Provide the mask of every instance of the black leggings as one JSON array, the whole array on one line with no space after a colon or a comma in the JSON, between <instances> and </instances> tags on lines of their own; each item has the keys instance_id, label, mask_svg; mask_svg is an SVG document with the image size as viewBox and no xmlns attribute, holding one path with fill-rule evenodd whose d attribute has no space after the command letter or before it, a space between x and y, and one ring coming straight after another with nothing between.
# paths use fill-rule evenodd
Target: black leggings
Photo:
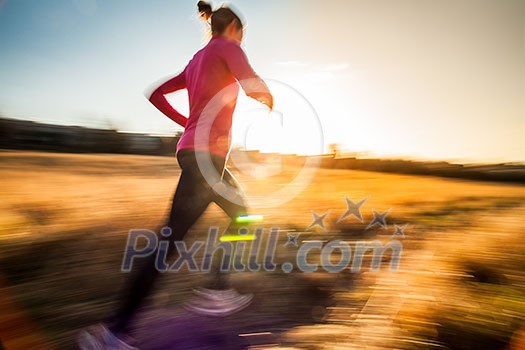
<instances>
[{"instance_id":1,"label":"black leggings","mask_svg":"<svg viewBox=\"0 0 525 350\"><path fill-rule=\"evenodd\" d=\"M225 167L225 159L214 155L210 155L214 167L220 177L215 177L210 173L207 181L197 163L196 156L198 151L188 150L180 150L177 154L177 160L182 170L177 188L174 195L167 225L172 231L168 252L168 257L177 252L174 241L181 241L187 232L203 213L211 202L218 204L233 221L237 216L247 214L247 210L242 192L235 178ZM151 293L156 279L159 273L155 266L156 254L148 256L144 264L127 283L120 296L121 304L114 316L109 321L110 329L115 333L128 332L129 323L143 299ZM231 201L218 194L214 189L217 183L225 182L235 188L236 201ZM220 281L217 287L224 287Z\"/></svg>"}]
</instances>

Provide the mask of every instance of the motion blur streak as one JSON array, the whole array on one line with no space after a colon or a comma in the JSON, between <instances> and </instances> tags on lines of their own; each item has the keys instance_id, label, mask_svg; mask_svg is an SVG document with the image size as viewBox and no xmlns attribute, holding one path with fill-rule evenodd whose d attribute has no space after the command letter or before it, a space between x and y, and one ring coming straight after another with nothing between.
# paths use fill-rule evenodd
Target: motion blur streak
<instances>
[{"instance_id":1,"label":"motion blur streak","mask_svg":"<svg viewBox=\"0 0 525 350\"><path fill-rule=\"evenodd\" d=\"M353 246L354 242L379 240L383 244L395 238L403 244L403 255L397 272L388 270L391 256L385 251L380 271L374 272L369 268L373 254L365 255L360 274L346 270L330 274L320 267L316 273L284 272L286 263L294 261L298 248L287 242L287 235L281 233L275 256L276 271L232 272L231 283L241 292L254 293L254 305L220 322L182 313L180 305L191 297L190 289L212 280L212 274L181 272L164 274L158 290L140 317L134 332L143 349L170 349L170 344L178 344L178 349L211 348L206 339L217 337L234 342L230 349L269 344L291 347L356 349L371 346L380 349L431 349L446 346L450 348L500 349L511 346L518 350L523 343L525 278L525 249L523 241L525 205L525 186L518 184L387 173L358 170L321 168L312 182L299 196L277 208L253 209L264 218L260 225L278 225L282 231L297 237L297 242L342 240ZM13 316L16 321L2 321L2 340L7 349L22 349L26 341L50 344L57 349L72 349L78 329L97 322L110 310L116 293L124 280L120 267L128 230L133 229L159 230L166 217L179 170L172 157L104 154L66 154L24 151L2 151L0 155L0 214L1 266L5 279L2 297L2 320ZM210 226L226 227L228 220L217 207L211 205L189 234L186 244L205 239ZM269 192L293 178L296 165L285 165L282 173L264 179L239 179L243 185L259 193ZM352 215L340 219L347 209L346 197L355 202L368 198L360 208L363 222ZM373 219L373 209L380 213L387 212L385 228L379 225L365 229ZM313 221L311 212L328 213L321 224L306 230ZM309 263L320 263L319 249L308 253ZM404 227L404 237L394 236L395 226ZM337 264L340 257L334 249L331 264ZM237 334L261 334L242 338ZM171 327L185 330L182 334ZM182 340L180 334L190 335Z\"/></svg>"}]
</instances>

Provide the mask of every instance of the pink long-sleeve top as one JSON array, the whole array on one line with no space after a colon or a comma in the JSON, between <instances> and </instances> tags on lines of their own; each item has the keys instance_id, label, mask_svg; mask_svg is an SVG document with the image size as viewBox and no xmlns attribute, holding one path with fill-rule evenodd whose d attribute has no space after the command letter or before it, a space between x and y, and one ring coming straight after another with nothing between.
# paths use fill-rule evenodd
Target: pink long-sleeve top
<instances>
[{"instance_id":1,"label":"pink long-sleeve top","mask_svg":"<svg viewBox=\"0 0 525 350\"><path fill-rule=\"evenodd\" d=\"M239 43L232 41L220 36L213 36L206 46L196 53L181 73L167 81L154 90L149 97L150 102L169 118L185 128L177 147L177 152L183 149L190 149L208 152L226 158L229 152L231 144L231 138L232 116L235 108L239 90L239 83L248 96L257 99L265 98L271 100L271 96L267 86L259 76L255 73ZM183 89L187 89L189 98L189 117L182 116L167 100L165 95Z\"/></svg>"}]
</instances>

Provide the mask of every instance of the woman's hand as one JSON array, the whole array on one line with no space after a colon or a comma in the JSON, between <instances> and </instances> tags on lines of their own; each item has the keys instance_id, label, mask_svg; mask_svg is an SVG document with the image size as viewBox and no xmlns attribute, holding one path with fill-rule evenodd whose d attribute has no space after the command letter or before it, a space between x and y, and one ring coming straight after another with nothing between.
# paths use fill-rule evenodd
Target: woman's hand
<instances>
[{"instance_id":1,"label":"woman's hand","mask_svg":"<svg viewBox=\"0 0 525 350\"><path fill-rule=\"evenodd\" d=\"M269 93L263 93L261 94L256 94L259 96L254 96L255 99L264 105L268 107L271 112L273 109L273 96Z\"/></svg>"}]
</instances>

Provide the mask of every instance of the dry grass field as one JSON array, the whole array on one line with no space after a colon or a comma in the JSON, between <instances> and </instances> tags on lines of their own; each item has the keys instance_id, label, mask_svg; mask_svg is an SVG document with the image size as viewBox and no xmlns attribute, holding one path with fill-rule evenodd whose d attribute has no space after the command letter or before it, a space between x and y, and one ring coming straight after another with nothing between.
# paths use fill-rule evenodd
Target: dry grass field
<instances>
[{"instance_id":1,"label":"dry grass field","mask_svg":"<svg viewBox=\"0 0 525 350\"><path fill-rule=\"evenodd\" d=\"M266 217L264 225L303 232L312 221L311 210L319 214L330 211L325 221L326 232L318 227L301 234L299 241L342 239L348 241L376 239L386 243L393 238L394 224L408 224L402 239L403 252L399 271L388 270L388 255L379 271L371 271L367 265L358 273L342 272L338 274L291 272L233 273L231 282L241 290L254 293L257 308L246 313L254 324L264 318L278 319L284 324L274 348L323 349L520 349L520 335L525 327L525 242L522 236L525 231L525 186L357 171L320 169L311 183L300 195L276 208L257 210ZM158 230L164 222L178 178L179 169L174 158L122 155L80 155L28 152L2 151L0 158L0 337L6 349L74 349L74 338L79 329L103 319L115 305L115 296L127 276L119 271L128 231L135 228ZM202 285L210 276L182 271L163 276L145 314L155 318L155 311L175 307L191 296L191 287ZM205 235L210 225L225 227L228 221L217 207L212 205L187 236L189 242ZM242 186L258 193L270 193L289 179L295 169L286 169L285 173L261 181L239 176ZM351 217L336 223L346 208L344 195L355 201L369 197L363 208L364 224ZM391 209L387 217L388 228L364 229L372 217L372 208L380 212ZM293 256L294 250L279 243L276 261L278 265Z\"/></svg>"}]
</instances>

